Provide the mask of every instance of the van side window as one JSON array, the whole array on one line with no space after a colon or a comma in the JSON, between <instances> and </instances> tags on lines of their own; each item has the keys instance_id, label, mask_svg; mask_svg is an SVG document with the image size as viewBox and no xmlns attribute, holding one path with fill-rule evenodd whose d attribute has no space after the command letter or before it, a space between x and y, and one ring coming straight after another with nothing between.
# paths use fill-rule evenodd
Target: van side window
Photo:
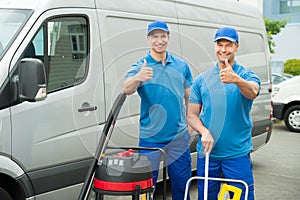
<instances>
[{"instance_id":1,"label":"van side window","mask_svg":"<svg viewBox=\"0 0 300 200\"><path fill-rule=\"evenodd\" d=\"M44 30L45 29L41 28L32 41L27 45L26 49L23 54L22 58L38 58L36 54L36 49L37 47L40 51L39 55L39 59L43 60L44 54L44 40L43 36Z\"/></svg>"},{"instance_id":2,"label":"van side window","mask_svg":"<svg viewBox=\"0 0 300 200\"><path fill-rule=\"evenodd\" d=\"M87 43L88 39L87 34L88 33L87 28L88 28L86 19L82 17L63 17L54 19L48 22L48 35L49 71L48 90L49 92L72 86L84 80L86 70L87 62L86 58L88 53L88 47Z\"/></svg>"},{"instance_id":3,"label":"van side window","mask_svg":"<svg viewBox=\"0 0 300 200\"><path fill-rule=\"evenodd\" d=\"M47 87L48 93L73 86L83 81L86 75L88 48L88 25L87 20L83 17L61 17L52 19L44 24L33 39L29 44L23 54L23 58L37 58L42 60L47 70L47 75L48 83Z\"/></svg>"}]
</instances>

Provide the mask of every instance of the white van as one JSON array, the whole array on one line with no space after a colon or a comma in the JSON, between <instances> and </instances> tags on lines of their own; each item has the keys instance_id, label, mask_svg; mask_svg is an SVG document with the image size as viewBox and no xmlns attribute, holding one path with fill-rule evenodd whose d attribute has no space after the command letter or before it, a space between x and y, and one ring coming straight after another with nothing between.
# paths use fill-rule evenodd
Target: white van
<instances>
[{"instance_id":1,"label":"white van","mask_svg":"<svg viewBox=\"0 0 300 200\"><path fill-rule=\"evenodd\" d=\"M296 132L300 132L300 89L299 91L300 83L300 75L293 77L274 86L273 93L272 92L273 112L273 116L278 119L280 120L284 120L286 127L291 131Z\"/></svg>"},{"instance_id":2,"label":"white van","mask_svg":"<svg viewBox=\"0 0 300 200\"><path fill-rule=\"evenodd\" d=\"M32 0L30 2L22 0L1 0L0 9L0 132L0 199L73 199L77 198L101 133L113 101L122 88L121 84L129 67L149 51L146 39L146 29L148 24L155 20L163 20L167 22L171 31L171 40L168 48L170 52L185 59L190 65L194 78L199 73L213 66L215 62L213 38L215 31L222 26L235 26L240 36L240 47L236 61L259 74L262 82L260 95L256 99L251 112L254 126L253 131L253 144L255 150L269 141L272 125L270 117L271 108L269 55L264 21L258 10L231 0L115 0ZM138 136L139 98L135 93L127 98L111 140L111 145L136 145ZM198 137L192 137L191 148L193 159L196 159L195 146ZM193 161L193 168L197 167Z\"/></svg>"}]
</instances>

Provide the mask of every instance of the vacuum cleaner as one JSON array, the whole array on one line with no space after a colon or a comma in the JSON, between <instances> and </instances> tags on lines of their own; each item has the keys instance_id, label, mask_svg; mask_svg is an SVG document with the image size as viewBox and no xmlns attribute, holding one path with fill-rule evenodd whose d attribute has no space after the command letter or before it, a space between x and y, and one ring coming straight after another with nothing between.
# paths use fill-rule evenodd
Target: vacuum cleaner
<instances>
[{"instance_id":1,"label":"vacuum cleaner","mask_svg":"<svg viewBox=\"0 0 300 200\"><path fill-rule=\"evenodd\" d=\"M146 156L139 154L138 150L157 150L161 151L163 160L163 199L166 199L166 176L165 157L165 153L162 149L156 148L134 147L109 147L107 146L110 139L119 113L126 98L126 93L120 93L116 99L109 114L97 147L94 158L92 161L82 188L80 192L78 200L86 200L92 188L96 195L96 200L103 200L105 195L111 195L118 196L131 195L133 200L139 200L140 196L142 196L143 200L152 200L154 188L152 174L152 168L151 163ZM106 154L105 150L109 148L112 149L118 149L117 153Z\"/></svg>"}]
</instances>

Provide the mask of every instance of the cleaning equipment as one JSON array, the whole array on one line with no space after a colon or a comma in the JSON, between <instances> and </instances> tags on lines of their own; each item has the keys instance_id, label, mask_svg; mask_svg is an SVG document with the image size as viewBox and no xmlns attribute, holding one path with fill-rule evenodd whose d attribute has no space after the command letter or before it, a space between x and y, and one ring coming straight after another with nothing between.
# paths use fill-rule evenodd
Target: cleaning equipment
<instances>
[{"instance_id":1,"label":"cleaning equipment","mask_svg":"<svg viewBox=\"0 0 300 200\"><path fill-rule=\"evenodd\" d=\"M93 189L97 194L97 198L102 199L105 194L110 195L132 195L132 199L139 199L140 194L144 194L145 193L149 194L149 199L152 195L153 189L153 183L151 162L146 157L134 152L132 148L127 151L124 151L117 154L109 155L105 156L102 160L102 162L96 169L94 180L94 184Z\"/></svg>"},{"instance_id":2,"label":"cleaning equipment","mask_svg":"<svg viewBox=\"0 0 300 200\"><path fill-rule=\"evenodd\" d=\"M120 146L115 147L117 146L111 147L113 146L108 146L107 149L119 149L128 150L128 151L118 153L117 157L130 156L135 156L134 152L137 151L141 150L146 151L160 151L160 152L162 156L162 167L163 165L162 172L162 200L166 200L167 188L167 178L166 157L166 152L161 148L148 147ZM106 194L121 195L131 194L133 197L133 199L138 199L138 193L141 193L142 199L143 200L153 199L153 195L152 197L151 195L153 191L148 189L145 190L140 192L135 190L125 191L120 191L120 189L114 190L115 191L104 190L98 189L97 191L95 184L93 189L99 194L101 200L101 198L102 194ZM141 182L139 183L144 183L145 185L145 179L141 178L144 176L140 176L139 179ZM145 170L142 171L146 171L147 177L148 175L149 178L150 174ZM137 174L132 174L129 176L134 176ZM127 181L131 180L130 179L130 178L126 180ZM135 170L131 170L132 173ZM151 172L151 177L152 177L152 173ZM128 183L129 185L132 183ZM97 175L94 176L97 177ZM129 174L131 173L126 173ZM136 188L139 189L141 188Z\"/></svg>"},{"instance_id":3,"label":"cleaning equipment","mask_svg":"<svg viewBox=\"0 0 300 200\"><path fill-rule=\"evenodd\" d=\"M229 185L225 183L223 184L222 184L218 199L218 200L240 200L240 198L242 193L242 189L239 188L231 185ZM233 197L234 198L230 199L229 195L228 197L230 191L231 192L233 193Z\"/></svg>"},{"instance_id":4,"label":"cleaning equipment","mask_svg":"<svg viewBox=\"0 0 300 200\"><path fill-rule=\"evenodd\" d=\"M222 187L220 192L219 195L218 200L240 200L241 195L242 191L241 189L231 185L225 184L225 182L231 182L240 183L244 185L245 189L245 196L244 200L247 200L248 198L248 187L247 183L241 180L229 179L222 178L218 178L208 177L209 165L209 155L210 154L206 153L205 162L205 176L203 177L196 176L192 177L187 181L185 189L185 193L184 200L187 200L188 192L189 194L189 189L190 185L193 180L204 180L204 200L208 200L208 180L220 181L220 182L224 183ZM227 193L230 192L234 193L233 199L229 199L231 198L225 195L229 194Z\"/></svg>"},{"instance_id":5,"label":"cleaning equipment","mask_svg":"<svg viewBox=\"0 0 300 200\"><path fill-rule=\"evenodd\" d=\"M113 131L120 110L126 98L126 93L120 93L114 103L110 112L99 141L94 158L91 164L82 188L79 195L79 200L86 200L92 187L96 194L96 200L100 200L104 199L104 195L112 195L116 196L131 195L133 200L139 200L140 196L142 196L142 200L152 200L154 188L152 176L152 167L151 163L146 156L141 155L136 151L140 150L159 151L162 153L163 163L163 200L166 200L166 155L163 149L158 148L134 147L109 147L107 146ZM122 149L127 151L115 153L106 154L105 150L108 148L113 149Z\"/></svg>"}]
</instances>

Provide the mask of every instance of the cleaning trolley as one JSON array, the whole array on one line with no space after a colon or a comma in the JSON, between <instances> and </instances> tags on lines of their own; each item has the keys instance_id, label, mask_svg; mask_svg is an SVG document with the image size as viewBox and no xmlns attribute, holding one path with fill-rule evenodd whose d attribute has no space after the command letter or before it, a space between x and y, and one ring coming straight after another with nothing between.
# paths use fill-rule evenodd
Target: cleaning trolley
<instances>
[{"instance_id":1,"label":"cleaning trolley","mask_svg":"<svg viewBox=\"0 0 300 200\"><path fill-rule=\"evenodd\" d=\"M187 200L188 192L189 194L189 189L190 185L193 180L204 180L204 200L208 200L208 180L210 180L219 181L223 183L220 190L218 198L218 200L240 200L240 198L242 194L242 189L240 189L240 188L227 184L231 182L240 183L245 186L245 196L244 200L248 200L248 187L247 183L241 180L230 179L222 178L218 178L208 177L209 167L209 155L210 154L206 153L205 158L205 175L204 177L196 176L192 177L187 181L185 189L185 193L184 200ZM230 199L229 192L233 193L233 197L231 198Z\"/></svg>"},{"instance_id":2,"label":"cleaning trolley","mask_svg":"<svg viewBox=\"0 0 300 200\"><path fill-rule=\"evenodd\" d=\"M111 147L107 145L110 139L119 113L126 98L126 93L120 93L114 103L107 120L102 133L92 162L89 169L83 186L79 195L79 200L86 200L91 190L92 189L96 194L96 200L103 200L105 195L122 196L132 196L132 200L139 200L141 196L143 200L152 200L154 188L152 174L152 168L151 163L146 156L139 154L139 150L148 151L160 151L163 159L163 200L166 200L166 168L165 161L166 155L163 149L157 148L133 147ZM104 152L108 149L116 149L117 151L108 153Z\"/></svg>"}]
</instances>

